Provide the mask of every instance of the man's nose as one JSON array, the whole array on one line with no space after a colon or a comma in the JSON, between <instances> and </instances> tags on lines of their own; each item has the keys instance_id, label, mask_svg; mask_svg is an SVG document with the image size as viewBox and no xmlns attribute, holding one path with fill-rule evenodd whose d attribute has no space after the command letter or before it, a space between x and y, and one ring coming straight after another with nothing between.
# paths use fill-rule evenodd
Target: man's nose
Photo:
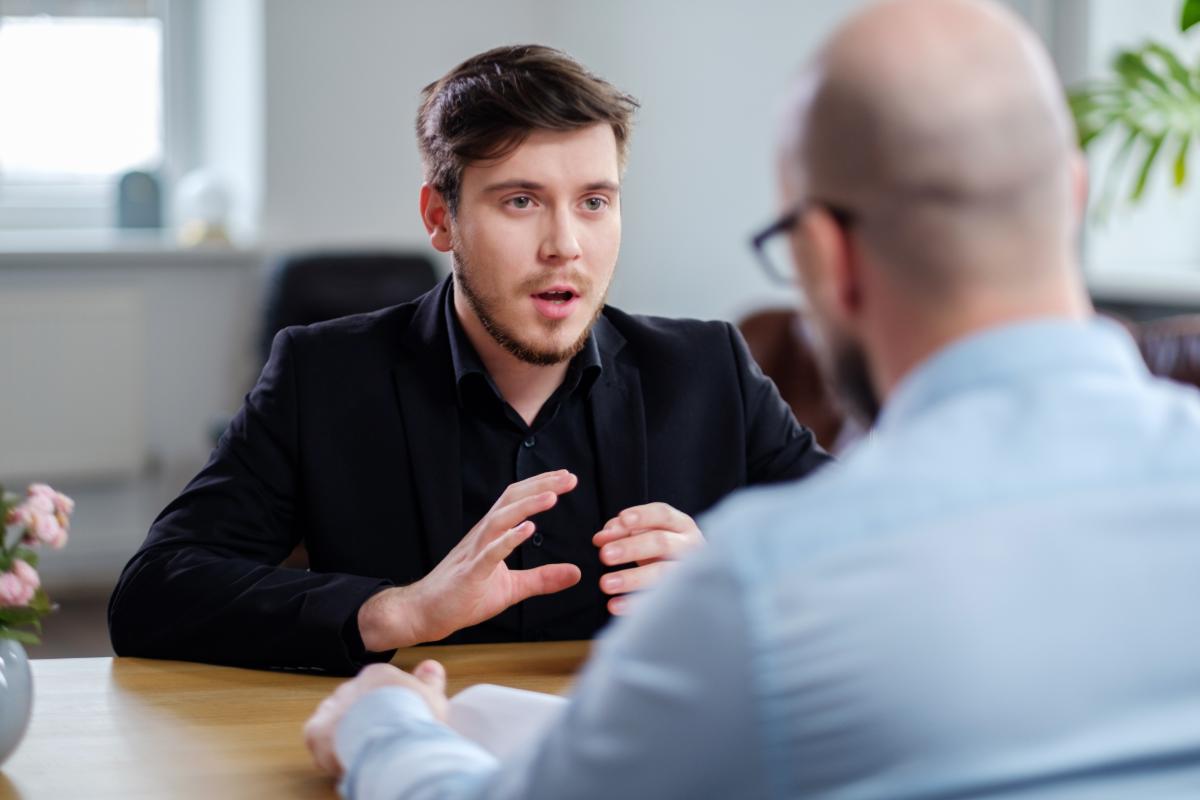
<instances>
[{"instance_id":1,"label":"man's nose","mask_svg":"<svg viewBox=\"0 0 1200 800\"><path fill-rule=\"evenodd\" d=\"M540 256L543 260L561 262L568 262L579 258L583 254L578 240L576 228L577 222L569 210L565 209L558 209L550 218L548 228L545 232L542 242Z\"/></svg>"}]
</instances>

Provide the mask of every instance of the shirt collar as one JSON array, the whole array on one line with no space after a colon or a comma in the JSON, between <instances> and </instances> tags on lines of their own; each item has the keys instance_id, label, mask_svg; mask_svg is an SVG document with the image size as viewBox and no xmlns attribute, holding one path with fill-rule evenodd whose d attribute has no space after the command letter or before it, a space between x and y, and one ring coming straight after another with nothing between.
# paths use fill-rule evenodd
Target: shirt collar
<instances>
[{"instance_id":1,"label":"shirt collar","mask_svg":"<svg viewBox=\"0 0 1200 800\"><path fill-rule=\"evenodd\" d=\"M1103 372L1133 379L1146 376L1148 371L1133 340L1124 328L1111 320L1094 317L1086 321L1047 318L1005 325L975 333L944 347L909 372L895 389L883 408L876 427L880 430L905 422L947 397L971 388L1000 381L1013 382L1049 372L1059 375L1082 372Z\"/></svg>"},{"instance_id":2,"label":"shirt collar","mask_svg":"<svg viewBox=\"0 0 1200 800\"><path fill-rule=\"evenodd\" d=\"M463 404L463 380L472 375L482 376L495 394L500 396L491 378L456 314L453 303L453 284L446 293L443 312L449 337L450 350L459 404ZM589 333L583 348L571 361L564 382L569 393L579 387L586 395L602 371L601 355L594 333Z\"/></svg>"}]
</instances>

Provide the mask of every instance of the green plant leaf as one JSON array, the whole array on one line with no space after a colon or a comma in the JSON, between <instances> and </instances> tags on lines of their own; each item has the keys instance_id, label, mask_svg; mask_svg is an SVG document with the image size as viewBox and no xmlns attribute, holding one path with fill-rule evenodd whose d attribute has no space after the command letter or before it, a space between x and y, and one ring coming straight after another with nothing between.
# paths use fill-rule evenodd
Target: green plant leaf
<instances>
[{"instance_id":1,"label":"green plant leaf","mask_svg":"<svg viewBox=\"0 0 1200 800\"><path fill-rule=\"evenodd\" d=\"M0 610L0 624L16 626L40 625L40 617L44 611L27 606L19 607L6 607Z\"/></svg>"},{"instance_id":2,"label":"green plant leaf","mask_svg":"<svg viewBox=\"0 0 1200 800\"><path fill-rule=\"evenodd\" d=\"M1192 140L1190 136L1182 139L1180 143L1174 164L1174 186L1181 187L1185 184L1187 176L1187 157L1190 146Z\"/></svg>"},{"instance_id":3,"label":"green plant leaf","mask_svg":"<svg viewBox=\"0 0 1200 800\"><path fill-rule=\"evenodd\" d=\"M1176 84L1187 93L1194 96L1197 94L1192 75L1177 55L1166 46L1156 42L1150 42L1145 48L1148 54L1152 54L1162 61L1166 66L1169 74Z\"/></svg>"},{"instance_id":4,"label":"green plant leaf","mask_svg":"<svg viewBox=\"0 0 1200 800\"><path fill-rule=\"evenodd\" d=\"M1132 50L1123 50L1118 52L1113 62L1113 69L1123 80L1127 86L1133 88L1144 82L1148 82L1164 92L1169 92L1170 89L1166 81L1149 67L1142 51Z\"/></svg>"},{"instance_id":5,"label":"green plant leaf","mask_svg":"<svg viewBox=\"0 0 1200 800\"><path fill-rule=\"evenodd\" d=\"M44 616L57 608L51 602L44 588L39 587L35 592L28 606L32 610L40 616Z\"/></svg>"},{"instance_id":6,"label":"green plant leaf","mask_svg":"<svg viewBox=\"0 0 1200 800\"><path fill-rule=\"evenodd\" d=\"M1137 48L1120 51L1112 63L1114 74L1106 80L1092 81L1069 93L1068 99L1081 147L1089 149L1111 135L1124 139L1104 175L1096 216L1104 219L1114 204L1118 183L1131 182L1123 193L1136 205L1144 196L1155 165L1165 148L1171 150L1172 183L1178 187L1186 178L1191 139L1200 136L1200 68L1190 68L1177 53L1159 42L1150 42ZM1132 149L1139 153L1140 167L1131 175L1127 174L1125 165Z\"/></svg>"},{"instance_id":7,"label":"green plant leaf","mask_svg":"<svg viewBox=\"0 0 1200 800\"><path fill-rule=\"evenodd\" d=\"M1186 32L1198 23L1200 23L1200 0L1184 0L1181 16L1180 28L1181 32Z\"/></svg>"},{"instance_id":8,"label":"green plant leaf","mask_svg":"<svg viewBox=\"0 0 1200 800\"><path fill-rule=\"evenodd\" d=\"M0 626L0 638L14 640L26 644L40 644L41 640L40 636L36 633L11 628L7 628Z\"/></svg>"},{"instance_id":9,"label":"green plant leaf","mask_svg":"<svg viewBox=\"0 0 1200 800\"><path fill-rule=\"evenodd\" d=\"M1150 141L1150 146L1143 160L1132 192L1129 199L1133 202L1140 200L1144 194L1150 171L1161 150L1166 138L1166 134L1158 133Z\"/></svg>"}]
</instances>

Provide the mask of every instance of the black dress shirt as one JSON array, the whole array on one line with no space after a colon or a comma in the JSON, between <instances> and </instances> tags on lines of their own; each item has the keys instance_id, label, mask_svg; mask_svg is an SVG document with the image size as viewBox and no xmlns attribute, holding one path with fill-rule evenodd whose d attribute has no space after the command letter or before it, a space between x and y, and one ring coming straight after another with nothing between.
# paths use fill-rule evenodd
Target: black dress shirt
<instances>
[{"instance_id":1,"label":"black dress shirt","mask_svg":"<svg viewBox=\"0 0 1200 800\"><path fill-rule=\"evenodd\" d=\"M532 518L536 526L534 534L505 561L511 569L527 569L561 561L577 565L583 574L579 583L556 594L531 598L475 628L474 640L525 641L591 638L609 619L606 598L597 585L603 568L591 539L612 514L605 515L597 490L595 433L591 411L591 387L603 371L595 338L589 336L583 349L570 362L563 381L529 424L504 400L457 318L452 302L453 292L447 292L444 310L457 391L461 457L464 536L490 509L507 485L549 471L566 468L578 477L577 488L560 496L554 507Z\"/></svg>"}]
</instances>

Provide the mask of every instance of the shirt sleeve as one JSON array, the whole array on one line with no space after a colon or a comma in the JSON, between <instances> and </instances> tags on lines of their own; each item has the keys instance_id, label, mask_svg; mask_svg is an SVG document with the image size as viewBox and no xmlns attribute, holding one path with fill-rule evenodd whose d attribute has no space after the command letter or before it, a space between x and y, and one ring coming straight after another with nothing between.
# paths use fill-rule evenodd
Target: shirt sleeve
<instances>
[{"instance_id":1,"label":"shirt sleeve","mask_svg":"<svg viewBox=\"0 0 1200 800\"><path fill-rule=\"evenodd\" d=\"M336 746L348 773L341 787L347 798L388 798L463 797L492 800L567 800L622 797L765 797L766 789L745 618L736 578L718 554L713 546L686 562L658 588L645 595L630 617L620 620L603 636L581 677L565 711L541 737L503 763L432 719L423 701L408 690L379 691L361 698L339 726Z\"/></svg>"}]
</instances>

